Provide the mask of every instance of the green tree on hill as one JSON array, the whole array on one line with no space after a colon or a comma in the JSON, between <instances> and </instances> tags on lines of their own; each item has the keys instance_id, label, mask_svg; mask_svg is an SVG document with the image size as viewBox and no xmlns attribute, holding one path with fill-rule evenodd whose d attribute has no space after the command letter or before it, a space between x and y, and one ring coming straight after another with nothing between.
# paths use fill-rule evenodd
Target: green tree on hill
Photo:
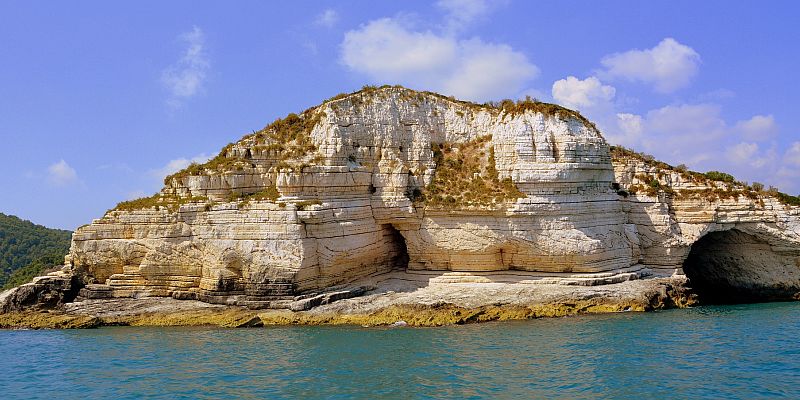
<instances>
[{"instance_id":1,"label":"green tree on hill","mask_svg":"<svg viewBox=\"0 0 800 400\"><path fill-rule=\"evenodd\" d=\"M62 263L64 255L68 252L72 232L65 230L52 229L12 216L0 213L0 284L4 289L24 283L47 269Z\"/></svg>"}]
</instances>

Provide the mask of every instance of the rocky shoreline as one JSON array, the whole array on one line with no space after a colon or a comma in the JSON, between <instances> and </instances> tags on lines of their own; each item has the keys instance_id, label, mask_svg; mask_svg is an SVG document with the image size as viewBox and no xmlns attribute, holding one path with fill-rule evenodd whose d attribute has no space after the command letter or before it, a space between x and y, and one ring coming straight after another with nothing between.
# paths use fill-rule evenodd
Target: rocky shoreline
<instances>
[{"instance_id":1,"label":"rocky shoreline","mask_svg":"<svg viewBox=\"0 0 800 400\"><path fill-rule=\"evenodd\" d=\"M367 326L437 326L483 322L635 311L642 312L698 305L697 296L690 290L685 277L649 278L596 286L569 285L548 283L533 284L523 283L432 284L424 286L406 280L399 274L383 281L361 296L335 301L303 311L284 309L252 310L244 307L209 304L200 301L153 297L149 298L88 299L65 304L54 309L40 310L31 309L0 314L0 329L51 329L94 328L104 326L214 326L226 328L278 325L338 325L343 324Z\"/></svg>"}]
</instances>

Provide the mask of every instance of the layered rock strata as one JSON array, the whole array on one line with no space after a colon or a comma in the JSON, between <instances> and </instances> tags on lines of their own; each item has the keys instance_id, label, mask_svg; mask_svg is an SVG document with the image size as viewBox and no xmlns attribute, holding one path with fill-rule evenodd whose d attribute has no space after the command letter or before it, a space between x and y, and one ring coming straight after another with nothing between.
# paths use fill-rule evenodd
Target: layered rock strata
<instances>
[{"instance_id":1,"label":"layered rock strata","mask_svg":"<svg viewBox=\"0 0 800 400\"><path fill-rule=\"evenodd\" d=\"M574 111L536 101L479 105L397 87L381 87L339 96L298 115L292 115L225 147L218 157L168 177L161 192L151 198L125 203L75 232L66 267L87 279L82 298L162 296L265 308L338 288L357 280L394 271L431 275L431 282L498 282L511 275L513 280L573 284L603 284L650 275L708 276L707 285L727 285L731 288L771 290L770 296L790 296L800 290L800 208L787 206L768 194L748 192L735 185L701 179L623 151L611 156L610 147L595 126ZM750 273L754 261L764 273ZM692 246L706 236L712 243ZM719 261L720 267L711 267L707 257ZM741 274L741 280L722 278L731 274ZM710 196L723 187L726 194Z\"/></svg>"},{"instance_id":2,"label":"layered rock strata","mask_svg":"<svg viewBox=\"0 0 800 400\"><path fill-rule=\"evenodd\" d=\"M322 301L317 306L306 311L304 307L279 310L251 310L242 307L210 304L198 301L167 298L126 298L86 300L69 303L56 310L0 313L0 328L90 328L102 326L185 326L256 327L264 325L287 324L317 325L324 324L354 324L362 326L386 325L396 327L407 326L435 326L503 320L514 320L614 312L645 311L696 305L696 298L685 286L685 278L677 277L644 279L597 286L572 286L545 284L508 283L500 284L433 284L425 280L410 280L407 273L395 272L364 280L374 285L374 289L362 296L330 302ZM301 306L308 300L321 297L316 296L292 303Z\"/></svg>"},{"instance_id":3,"label":"layered rock strata","mask_svg":"<svg viewBox=\"0 0 800 400\"><path fill-rule=\"evenodd\" d=\"M674 168L628 151L618 149L613 160L616 179L622 190L633 188L634 194L626 193L627 197L621 200L630 224L635 225L640 244L641 263L657 274L686 274L696 286L718 301L737 301L797 298L800 291L800 207L785 204L785 195L773 192L756 191L744 184L728 179L724 181L710 179L704 175Z\"/></svg>"}]
</instances>

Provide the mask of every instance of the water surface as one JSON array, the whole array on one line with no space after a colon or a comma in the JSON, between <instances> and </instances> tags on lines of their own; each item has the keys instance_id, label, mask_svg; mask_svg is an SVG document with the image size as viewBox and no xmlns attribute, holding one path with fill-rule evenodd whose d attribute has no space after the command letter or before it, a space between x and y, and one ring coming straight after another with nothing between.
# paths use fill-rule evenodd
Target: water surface
<instances>
[{"instance_id":1,"label":"water surface","mask_svg":"<svg viewBox=\"0 0 800 400\"><path fill-rule=\"evenodd\" d=\"M721 398L800 397L800 302L710 307L647 313L631 313L433 328L282 327L246 329L109 327L93 330L57 331L0 331L0 397L62 399L112 398L117 399L160 398L480 398L609 398Z\"/></svg>"}]
</instances>

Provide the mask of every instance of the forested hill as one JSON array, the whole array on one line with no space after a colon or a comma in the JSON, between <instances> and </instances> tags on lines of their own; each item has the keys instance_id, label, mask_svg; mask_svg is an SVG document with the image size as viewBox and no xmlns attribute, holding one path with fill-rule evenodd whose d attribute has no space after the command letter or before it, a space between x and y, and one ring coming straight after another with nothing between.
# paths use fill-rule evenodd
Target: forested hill
<instances>
[{"instance_id":1,"label":"forested hill","mask_svg":"<svg viewBox=\"0 0 800 400\"><path fill-rule=\"evenodd\" d=\"M63 263L63 257L68 252L72 232L64 230L52 229L12 216L0 213L0 287L6 288L24 283L34 276L51 267Z\"/></svg>"}]
</instances>

